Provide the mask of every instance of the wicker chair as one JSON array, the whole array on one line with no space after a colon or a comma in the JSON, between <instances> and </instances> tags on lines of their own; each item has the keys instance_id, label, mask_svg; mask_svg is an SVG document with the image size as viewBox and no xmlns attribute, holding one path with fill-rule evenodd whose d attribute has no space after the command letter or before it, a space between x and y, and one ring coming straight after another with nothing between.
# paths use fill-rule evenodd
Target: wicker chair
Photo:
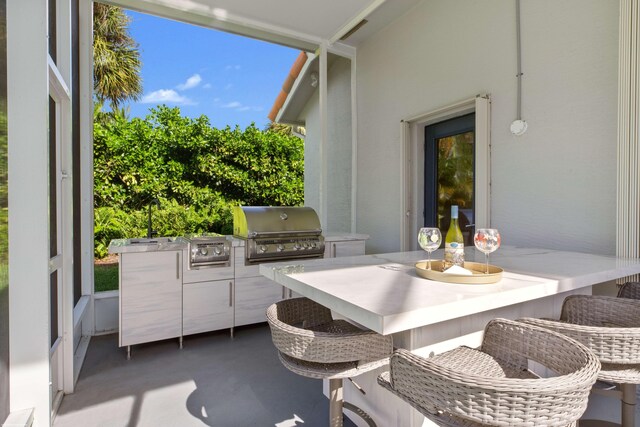
<instances>
[{"instance_id":1,"label":"wicker chair","mask_svg":"<svg viewBox=\"0 0 640 427\"><path fill-rule=\"evenodd\" d=\"M640 300L613 297L577 295L565 298L559 321L543 319L523 319L525 322L550 329L571 337L589 347L599 359L603 366L597 378L601 381L618 384L620 389L616 394L621 398L622 414L622 427L635 427L636 384L640 384Z\"/></svg>"},{"instance_id":2,"label":"wicker chair","mask_svg":"<svg viewBox=\"0 0 640 427\"><path fill-rule=\"evenodd\" d=\"M501 319L491 320L486 328L481 349L462 347L428 358L424 358L405 350L396 350L390 361L390 371L379 376L378 383L407 402L430 420L441 426L572 426L586 410L589 392L596 379L600 364L595 356L584 346L571 339L551 331L518 322ZM528 369L528 359L537 362L554 371L558 376L547 378L541 378Z\"/></svg>"},{"instance_id":3,"label":"wicker chair","mask_svg":"<svg viewBox=\"0 0 640 427\"><path fill-rule=\"evenodd\" d=\"M635 299L640 300L640 282L627 282L622 285L618 292L617 296L620 298L624 298Z\"/></svg>"},{"instance_id":4,"label":"wicker chair","mask_svg":"<svg viewBox=\"0 0 640 427\"><path fill-rule=\"evenodd\" d=\"M342 392L342 379L352 377L388 364L389 357L393 351L391 336L383 336L372 331L363 330L346 321L333 319L330 310L306 298L296 298L281 301L270 306L267 310L267 319L271 329L273 343L279 352L279 357L284 366L296 374L313 378L329 380L330 398L330 427L339 427L343 425L343 408L352 411L364 419L369 426L376 427L374 421L363 411L354 405L343 401Z\"/></svg>"}]
</instances>

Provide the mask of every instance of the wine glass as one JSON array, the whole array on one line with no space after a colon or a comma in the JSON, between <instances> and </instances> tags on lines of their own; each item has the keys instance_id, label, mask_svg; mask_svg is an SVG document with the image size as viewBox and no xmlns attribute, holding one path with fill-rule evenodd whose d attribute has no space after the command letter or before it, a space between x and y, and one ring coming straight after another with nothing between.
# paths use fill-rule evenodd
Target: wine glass
<instances>
[{"instance_id":1,"label":"wine glass","mask_svg":"<svg viewBox=\"0 0 640 427\"><path fill-rule=\"evenodd\" d=\"M434 227L424 227L420 229L418 236L418 242L422 249L428 252L428 269L431 269L431 252L439 248L442 241L442 237L441 233L439 229Z\"/></svg>"},{"instance_id":2,"label":"wine glass","mask_svg":"<svg viewBox=\"0 0 640 427\"><path fill-rule=\"evenodd\" d=\"M485 228L480 228L475 232L474 237L474 244L477 249L485 254L485 259L486 269L485 274L489 273L488 265L489 259L489 254L493 252L499 248L501 242L501 238L499 233L497 229Z\"/></svg>"}]
</instances>

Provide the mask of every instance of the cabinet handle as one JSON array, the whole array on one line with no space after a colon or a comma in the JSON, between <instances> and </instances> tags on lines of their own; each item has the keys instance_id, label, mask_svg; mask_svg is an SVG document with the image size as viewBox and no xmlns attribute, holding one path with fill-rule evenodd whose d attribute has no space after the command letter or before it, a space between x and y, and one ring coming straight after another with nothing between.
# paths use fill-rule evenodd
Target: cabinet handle
<instances>
[{"instance_id":1,"label":"cabinet handle","mask_svg":"<svg viewBox=\"0 0 640 427\"><path fill-rule=\"evenodd\" d=\"M286 287L282 286L282 299L285 299L285 288Z\"/></svg>"},{"instance_id":2,"label":"cabinet handle","mask_svg":"<svg viewBox=\"0 0 640 427\"><path fill-rule=\"evenodd\" d=\"M292 298L292 291L293 290L289 289L289 298Z\"/></svg>"},{"instance_id":3,"label":"cabinet handle","mask_svg":"<svg viewBox=\"0 0 640 427\"><path fill-rule=\"evenodd\" d=\"M176 254L176 279L180 279L180 252L179 252L177 253Z\"/></svg>"},{"instance_id":4,"label":"cabinet handle","mask_svg":"<svg viewBox=\"0 0 640 427\"><path fill-rule=\"evenodd\" d=\"M229 307L232 307L233 305L233 285L231 281L229 283Z\"/></svg>"},{"instance_id":5,"label":"cabinet handle","mask_svg":"<svg viewBox=\"0 0 640 427\"><path fill-rule=\"evenodd\" d=\"M332 257L335 258L337 253L336 248L337 250L336 243L332 243L333 251Z\"/></svg>"}]
</instances>

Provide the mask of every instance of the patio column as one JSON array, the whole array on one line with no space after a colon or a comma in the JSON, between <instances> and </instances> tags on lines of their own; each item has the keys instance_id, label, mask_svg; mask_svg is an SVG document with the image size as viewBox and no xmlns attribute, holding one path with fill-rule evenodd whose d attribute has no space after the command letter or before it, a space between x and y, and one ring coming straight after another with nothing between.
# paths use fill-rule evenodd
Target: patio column
<instances>
[{"instance_id":1,"label":"patio column","mask_svg":"<svg viewBox=\"0 0 640 427\"><path fill-rule=\"evenodd\" d=\"M620 0L619 43L618 131L617 152L617 237L616 252L618 256L635 258L640 257L640 120L640 73L638 63L640 59L640 5L639 0ZM623 282L629 278L618 281ZM637 280L637 275L633 279Z\"/></svg>"},{"instance_id":2,"label":"patio column","mask_svg":"<svg viewBox=\"0 0 640 427\"><path fill-rule=\"evenodd\" d=\"M49 353L50 349L49 316L49 188L48 178L49 168L48 140L49 102L47 15L48 11L47 2L39 0L7 1L7 46L8 132L9 232L9 278L11 291L9 295L10 383L10 412L35 407L34 426L49 426L51 417Z\"/></svg>"}]
</instances>

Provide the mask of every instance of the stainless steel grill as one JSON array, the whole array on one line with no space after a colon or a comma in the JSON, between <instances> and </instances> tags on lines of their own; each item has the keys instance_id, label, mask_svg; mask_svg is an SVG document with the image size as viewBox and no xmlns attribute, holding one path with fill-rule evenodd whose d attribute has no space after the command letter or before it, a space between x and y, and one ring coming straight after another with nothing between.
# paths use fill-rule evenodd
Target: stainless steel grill
<instances>
[{"instance_id":1,"label":"stainless steel grill","mask_svg":"<svg viewBox=\"0 0 640 427\"><path fill-rule=\"evenodd\" d=\"M245 258L246 264L250 264L267 261L279 261L298 258L322 258L324 253L324 239L318 216L312 208L306 207L241 207L234 207L233 215L234 221L234 236L241 239L245 240Z\"/></svg>"},{"instance_id":2,"label":"stainless steel grill","mask_svg":"<svg viewBox=\"0 0 640 427\"><path fill-rule=\"evenodd\" d=\"M184 237L188 244L188 254L189 258L188 267L190 269L202 267L230 266L231 243L227 240L225 236L217 234L201 234L197 235L189 235Z\"/></svg>"}]
</instances>

